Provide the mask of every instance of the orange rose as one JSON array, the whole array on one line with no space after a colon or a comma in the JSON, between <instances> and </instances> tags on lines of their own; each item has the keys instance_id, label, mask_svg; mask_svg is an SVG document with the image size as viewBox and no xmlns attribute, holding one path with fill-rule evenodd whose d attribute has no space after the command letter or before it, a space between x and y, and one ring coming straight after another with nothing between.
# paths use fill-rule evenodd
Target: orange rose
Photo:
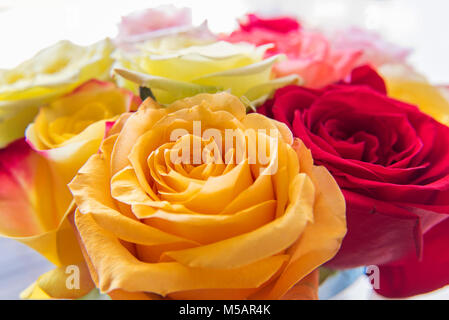
<instances>
[{"instance_id":1,"label":"orange rose","mask_svg":"<svg viewBox=\"0 0 449 320\"><path fill-rule=\"evenodd\" d=\"M294 141L288 127L258 114L246 114L244 106L238 98L227 93L204 94L178 101L164 109L150 99L146 100L135 114L122 114L103 142L100 153L92 156L69 185L78 208L74 220L80 243L93 280L100 291L118 299L204 299L280 299L316 298L316 268L334 256L346 231L344 199L335 181L325 168L314 166L310 153L299 140Z\"/></svg>"}]
</instances>

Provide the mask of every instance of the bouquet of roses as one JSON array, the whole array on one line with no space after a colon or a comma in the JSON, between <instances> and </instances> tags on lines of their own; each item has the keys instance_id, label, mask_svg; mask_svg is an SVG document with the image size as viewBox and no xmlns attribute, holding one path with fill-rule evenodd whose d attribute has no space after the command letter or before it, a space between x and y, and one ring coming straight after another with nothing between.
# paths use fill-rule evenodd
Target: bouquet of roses
<instances>
[{"instance_id":1,"label":"bouquet of roses","mask_svg":"<svg viewBox=\"0 0 449 320\"><path fill-rule=\"evenodd\" d=\"M18 240L39 252L56 266L23 292L22 298L81 298L96 289L114 299L318 299L319 267L335 270L376 265L380 277L376 292L388 297L406 297L435 290L449 284L449 214L449 88L432 86L405 62L408 52L363 30L351 29L332 33L306 29L293 17L264 18L250 14L240 21L239 29L230 34L212 34L205 24L193 26L190 11L169 6L134 13L121 19L118 36L83 48L63 40L13 69L0 71L0 235ZM67 270L77 270L79 278L70 285Z\"/></svg>"}]
</instances>

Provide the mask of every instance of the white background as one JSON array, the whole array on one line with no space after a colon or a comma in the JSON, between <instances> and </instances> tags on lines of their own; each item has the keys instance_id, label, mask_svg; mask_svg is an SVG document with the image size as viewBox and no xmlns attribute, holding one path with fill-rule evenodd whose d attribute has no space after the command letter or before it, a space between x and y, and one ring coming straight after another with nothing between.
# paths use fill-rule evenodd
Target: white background
<instances>
[{"instance_id":1,"label":"white background","mask_svg":"<svg viewBox=\"0 0 449 320\"><path fill-rule=\"evenodd\" d=\"M299 16L306 25L313 27L339 28L346 26L355 25L377 31L389 40L414 50L409 60L417 69L423 73L435 84L449 84L449 41L446 33L449 28L449 1L445 0L222 0L182 0L176 1L137 0L0 0L0 68L11 68L33 55L36 51L52 44L61 39L68 39L79 44L89 44L108 36L115 36L120 17L132 11L167 3L192 7L194 22L198 24L207 18L213 32L231 32L236 26L235 19L249 12L272 13L286 13ZM44 259L23 245L7 239L0 239L0 299L15 299L21 291L41 274L52 267ZM379 297L372 293L366 280L362 278L337 298L344 299L378 299ZM414 299L449 299L449 288L431 294L417 297Z\"/></svg>"},{"instance_id":2,"label":"white background","mask_svg":"<svg viewBox=\"0 0 449 320\"><path fill-rule=\"evenodd\" d=\"M132 11L164 3L173 3L179 6L188 6L193 8L194 21L198 23L207 18L213 31L230 31L236 26L235 19L250 11L266 13L287 13L299 16L308 26L326 26L332 28L355 25L378 31L386 38L414 50L410 60L416 68L427 75L432 82L440 84L449 83L449 65L448 61L449 43L447 34L448 26L449 1L445 0L176 0L169 1L153 0L0 0L0 68L10 68L33 55L37 50L50 45L61 39L68 39L80 44L88 44L107 36L115 36L116 26L121 16Z\"/></svg>"}]
</instances>

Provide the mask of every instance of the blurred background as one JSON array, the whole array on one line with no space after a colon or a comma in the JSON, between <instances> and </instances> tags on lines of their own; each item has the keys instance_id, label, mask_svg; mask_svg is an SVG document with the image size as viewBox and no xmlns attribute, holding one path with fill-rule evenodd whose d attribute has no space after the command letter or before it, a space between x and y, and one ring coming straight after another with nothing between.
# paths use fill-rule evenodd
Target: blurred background
<instances>
[{"instance_id":1,"label":"blurred background","mask_svg":"<svg viewBox=\"0 0 449 320\"><path fill-rule=\"evenodd\" d=\"M38 50L52 44L61 39L68 39L80 44L88 44L108 36L115 36L120 16L136 10L168 3L173 3L178 6L187 6L193 8L193 19L197 24L208 18L211 31L224 32L233 30L236 25L236 19L249 11L268 14L288 14L298 16L305 25L312 27L338 28L350 26L358 26L377 31L387 39L414 50L409 60L419 71L427 75L432 82L438 84L449 83L449 65L447 58L449 51L449 42L445 33L449 25L447 14L449 10L449 1L445 0L262 0L233 0L219 1L197 0L175 0L169 1L147 0L0 0L0 41L2 50L0 50L0 68L11 68L30 56Z\"/></svg>"},{"instance_id":2,"label":"blurred background","mask_svg":"<svg viewBox=\"0 0 449 320\"><path fill-rule=\"evenodd\" d=\"M435 84L449 84L449 40L445 33L449 28L449 21L447 17L449 10L449 1L445 0L240 0L213 1L209 0L175 0L169 1L143 0L0 0L0 68L11 68L34 55L38 51L64 38L83 45L95 42L105 37L115 37L120 17L133 11L170 3L180 6L192 7L194 23L198 24L207 19L213 32L231 32L237 25L236 19L249 12L254 12L268 15L285 14L297 16L305 26L330 30L356 26L379 32L385 39L413 50L409 61L418 71L424 74ZM50 263L23 245L7 239L0 239L0 299L17 299L20 292L35 280L38 276L52 268ZM362 277L349 288L336 297L340 299L381 299L370 290L366 277ZM414 299L449 299L449 287L430 294L417 297Z\"/></svg>"}]
</instances>

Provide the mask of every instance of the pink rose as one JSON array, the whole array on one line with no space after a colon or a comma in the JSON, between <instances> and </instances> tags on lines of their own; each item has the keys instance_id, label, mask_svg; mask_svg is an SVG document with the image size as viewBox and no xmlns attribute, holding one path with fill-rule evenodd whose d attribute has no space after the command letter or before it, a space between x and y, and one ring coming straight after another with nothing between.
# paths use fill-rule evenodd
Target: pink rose
<instances>
[{"instance_id":1,"label":"pink rose","mask_svg":"<svg viewBox=\"0 0 449 320\"><path fill-rule=\"evenodd\" d=\"M332 35L332 46L337 50L349 50L362 51L363 53L358 62L359 65L369 64L375 67L379 67L385 64L403 64L410 53L410 50L398 46L383 39L379 34L354 27L345 30L339 31Z\"/></svg>"},{"instance_id":2,"label":"pink rose","mask_svg":"<svg viewBox=\"0 0 449 320\"><path fill-rule=\"evenodd\" d=\"M191 9L187 8L178 8L172 5L164 5L155 8L151 8L135 12L123 17L118 27L119 31L115 41L118 46L126 49L132 47L132 44L164 36L183 33L188 35L202 38L205 37L209 38L213 37L207 26L206 22L197 27L192 25L192 18Z\"/></svg>"},{"instance_id":3,"label":"pink rose","mask_svg":"<svg viewBox=\"0 0 449 320\"><path fill-rule=\"evenodd\" d=\"M223 40L235 43L238 42L248 42L256 45L273 44L273 48L267 51L267 56L271 56L277 54L284 54L289 58L279 63L274 66L274 71L277 77L288 76L286 75L297 74L303 78L305 86L314 88L323 87L346 77L357 64L362 52L358 50L340 48L336 49L332 47L328 39L322 34L315 32L307 31L301 28L298 22L294 25L291 21L292 19L285 20L281 19L261 19L253 15L249 15L246 24L240 23L240 29L227 36L223 36ZM289 21L289 23L284 23L284 29L279 21Z\"/></svg>"}]
</instances>

